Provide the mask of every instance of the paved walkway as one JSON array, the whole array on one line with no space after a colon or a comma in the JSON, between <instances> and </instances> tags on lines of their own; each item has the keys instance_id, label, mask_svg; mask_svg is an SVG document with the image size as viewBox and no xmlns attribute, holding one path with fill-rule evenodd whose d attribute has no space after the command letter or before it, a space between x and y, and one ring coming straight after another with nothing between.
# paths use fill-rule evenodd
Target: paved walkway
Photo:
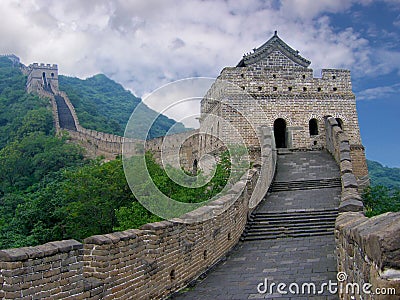
<instances>
[{"instance_id":1,"label":"paved walkway","mask_svg":"<svg viewBox=\"0 0 400 300\"><path fill-rule=\"evenodd\" d=\"M281 238L270 240L247 241L238 243L234 250L229 253L227 259L210 272L206 278L199 281L196 285L171 298L173 299L263 299L338 299L337 295L331 295L327 290L321 295L307 294L307 287L304 295L293 295L289 290L289 285L293 282L292 288L299 286L301 293L302 283L314 283L318 291L322 283L332 280L336 283L336 261L334 253L334 239L333 235L292 238ZM299 152L278 156L277 172L275 181L292 181L316 179L334 178L339 176L339 169L329 154L323 151L315 151L311 152ZM271 193L257 208L257 212L288 211L336 208L339 202L340 188L324 188L322 189L287 191ZM268 288L266 293L259 293L257 287L267 279ZM278 293L276 288L279 283L285 283L287 294ZM261 284L260 290L265 289L265 284ZM270 294L271 283L275 283Z\"/></svg>"}]
</instances>

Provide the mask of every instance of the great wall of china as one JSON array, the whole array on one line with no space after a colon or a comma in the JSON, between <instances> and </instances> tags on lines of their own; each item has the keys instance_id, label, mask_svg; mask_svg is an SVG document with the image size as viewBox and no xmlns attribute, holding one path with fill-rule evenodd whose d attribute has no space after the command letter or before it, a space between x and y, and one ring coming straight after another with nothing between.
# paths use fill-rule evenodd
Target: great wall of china
<instances>
[{"instance_id":1,"label":"great wall of china","mask_svg":"<svg viewBox=\"0 0 400 300\"><path fill-rule=\"evenodd\" d=\"M40 246L0 250L0 297L10 299L163 299L183 288L223 259L246 234L246 227L255 209L271 195L270 189L277 169L278 156L297 152L328 151L334 159L339 169L340 183L339 203L334 209L339 213L334 226L329 231L335 238L335 249L331 249L337 260L337 272L346 272L348 281L362 285L369 282L374 288L396 288L397 295L363 295L363 299L397 299L400 292L400 213L389 213L366 219L360 193L367 184L368 173L359 132L354 95L351 90L350 72L345 70L324 70L321 78L313 78L309 63L275 34L269 41L243 58L235 68L225 68L202 102L202 117L199 131L146 141L146 147L160 157L164 141L170 139L169 148L181 147L178 152L182 154L181 164L188 169L204 154L216 151L221 147L220 138L230 133L216 117L207 118L209 112L237 125L251 153L253 166L228 192L209 204L179 218L148 224L136 229L89 237L81 243L74 240L51 242ZM110 160L121 152L130 142L133 148L137 141L82 128L69 98L51 83L57 76L54 65L35 65L30 70L37 70L38 86L28 85L28 90L51 99L57 132L67 131L72 139L80 143L93 155L103 155ZM73 125L60 126L59 103L55 100L57 95L63 98L73 120ZM254 103L247 104L248 95L258 102L265 114L261 115L251 110ZM234 83L234 87L219 83L219 79ZM352 299L348 294L341 292L339 299ZM217 138L212 144L209 139L217 132ZM265 256L272 255L272 249L265 249ZM246 91L245 102L242 93L237 90ZM320 236L314 230L313 235Z\"/></svg>"}]
</instances>

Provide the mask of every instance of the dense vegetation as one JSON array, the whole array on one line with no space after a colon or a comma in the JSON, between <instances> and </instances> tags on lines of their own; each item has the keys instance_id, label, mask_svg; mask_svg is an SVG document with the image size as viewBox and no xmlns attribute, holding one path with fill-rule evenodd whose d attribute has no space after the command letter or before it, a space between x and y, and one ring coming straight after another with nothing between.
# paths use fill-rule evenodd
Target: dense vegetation
<instances>
[{"instance_id":1,"label":"dense vegetation","mask_svg":"<svg viewBox=\"0 0 400 300\"><path fill-rule=\"evenodd\" d=\"M63 76L59 76L59 81L60 89L66 92L70 100L75 108L81 125L86 128L118 135L124 135L124 131L127 123L132 113L141 100L125 89L119 84L102 74L98 74L85 80ZM182 132L186 129L181 123L177 123L173 120L161 114L150 129L148 138L163 136L175 123L172 132ZM138 112L135 115L135 125L136 123L134 137L143 139L147 136L146 128L141 128L141 124L147 124L159 114L145 105L141 105Z\"/></svg>"},{"instance_id":2,"label":"dense vegetation","mask_svg":"<svg viewBox=\"0 0 400 300\"><path fill-rule=\"evenodd\" d=\"M387 212L395 212L400 211L400 168L395 168L385 167L378 162L367 160L368 168L371 182L371 186L364 192L363 199L364 204L367 210L366 215L370 217Z\"/></svg>"},{"instance_id":3,"label":"dense vegetation","mask_svg":"<svg viewBox=\"0 0 400 300\"><path fill-rule=\"evenodd\" d=\"M366 214L369 217L377 215L388 212L396 212L400 211L400 188L394 188L390 189L390 188L383 186L380 185L376 186L372 186L366 189L363 196L363 201L366 208L367 209Z\"/></svg>"},{"instance_id":4,"label":"dense vegetation","mask_svg":"<svg viewBox=\"0 0 400 300\"><path fill-rule=\"evenodd\" d=\"M384 166L378 162L369 160L367 160L368 168L371 181L371 184L375 186L380 185L385 186L389 188L400 188L400 168L392 168Z\"/></svg>"},{"instance_id":5,"label":"dense vegetation","mask_svg":"<svg viewBox=\"0 0 400 300\"><path fill-rule=\"evenodd\" d=\"M100 160L86 160L83 155L84 151L64 138L55 137L52 116L48 100L42 99L25 93L26 77L5 58L0 58L0 236L0 248L31 246L54 240L73 238L79 240L92 235L139 227L146 223L161 219L147 211L134 197L126 181L121 158L105 163ZM216 175L208 185L195 189L181 187L170 180L166 172L156 164L150 155L146 155L148 168L154 181L163 193L184 202L200 202L219 192L229 174L229 161L226 153L217 167ZM99 89L108 85L96 81L100 80L110 81L102 76L96 76L88 82L94 84L98 97L106 101L107 96L101 95ZM111 118L104 122L107 126L118 128L113 119L120 117L117 108ZM99 113L93 120L100 123L104 121ZM108 96L108 89L101 91ZM77 90L86 90L78 85Z\"/></svg>"}]
</instances>

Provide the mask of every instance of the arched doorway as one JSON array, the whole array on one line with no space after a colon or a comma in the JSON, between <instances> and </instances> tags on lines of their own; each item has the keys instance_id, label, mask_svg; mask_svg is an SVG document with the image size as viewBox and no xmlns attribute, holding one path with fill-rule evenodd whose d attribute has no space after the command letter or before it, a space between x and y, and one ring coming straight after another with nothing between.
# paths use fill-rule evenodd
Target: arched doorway
<instances>
[{"instance_id":1,"label":"arched doorway","mask_svg":"<svg viewBox=\"0 0 400 300\"><path fill-rule=\"evenodd\" d=\"M318 127L318 120L314 118L309 121L309 130L310 136L315 136L319 134Z\"/></svg>"},{"instance_id":2,"label":"arched doorway","mask_svg":"<svg viewBox=\"0 0 400 300\"><path fill-rule=\"evenodd\" d=\"M274 125L274 130L275 142L276 148L285 148L287 147L286 134L286 122L284 119L280 118L279 118L275 120Z\"/></svg>"}]
</instances>

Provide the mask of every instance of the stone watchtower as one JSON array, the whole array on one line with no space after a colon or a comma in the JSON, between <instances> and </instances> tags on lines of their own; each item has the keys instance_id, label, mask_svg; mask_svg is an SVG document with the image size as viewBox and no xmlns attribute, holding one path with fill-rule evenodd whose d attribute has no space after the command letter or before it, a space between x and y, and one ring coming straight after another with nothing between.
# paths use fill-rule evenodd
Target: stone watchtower
<instances>
[{"instance_id":1,"label":"stone watchtower","mask_svg":"<svg viewBox=\"0 0 400 300\"><path fill-rule=\"evenodd\" d=\"M313 71L309 66L311 62L300 56L298 52L286 44L276 33L269 40L251 53L244 55L236 67L227 67L223 69L215 84L220 79L234 84L241 90L246 93L246 98L241 105L251 106L256 103L264 112L262 119L254 120L257 127L270 127L274 134L276 148L303 149L326 148L325 117L332 116L337 120L338 124L347 135L351 146L350 152L353 164L354 173L358 179L368 175L365 157L359 130L355 96L352 90L350 71L341 69L323 69L321 78L313 77ZM221 97L217 87L213 85L201 102L201 108L202 116L211 113L225 120L236 123L245 139L247 145L255 148L259 147L258 140L254 138L257 130L251 129L245 121L241 123L232 111L213 100ZM204 118L200 118L201 128L211 126L205 125ZM242 119L252 119L251 113ZM218 124L213 124L214 131Z\"/></svg>"},{"instance_id":2,"label":"stone watchtower","mask_svg":"<svg viewBox=\"0 0 400 300\"><path fill-rule=\"evenodd\" d=\"M42 64L34 63L29 65L28 69L27 90L28 93L42 89L50 91L58 91L58 68L56 64L51 65L49 64Z\"/></svg>"}]
</instances>

